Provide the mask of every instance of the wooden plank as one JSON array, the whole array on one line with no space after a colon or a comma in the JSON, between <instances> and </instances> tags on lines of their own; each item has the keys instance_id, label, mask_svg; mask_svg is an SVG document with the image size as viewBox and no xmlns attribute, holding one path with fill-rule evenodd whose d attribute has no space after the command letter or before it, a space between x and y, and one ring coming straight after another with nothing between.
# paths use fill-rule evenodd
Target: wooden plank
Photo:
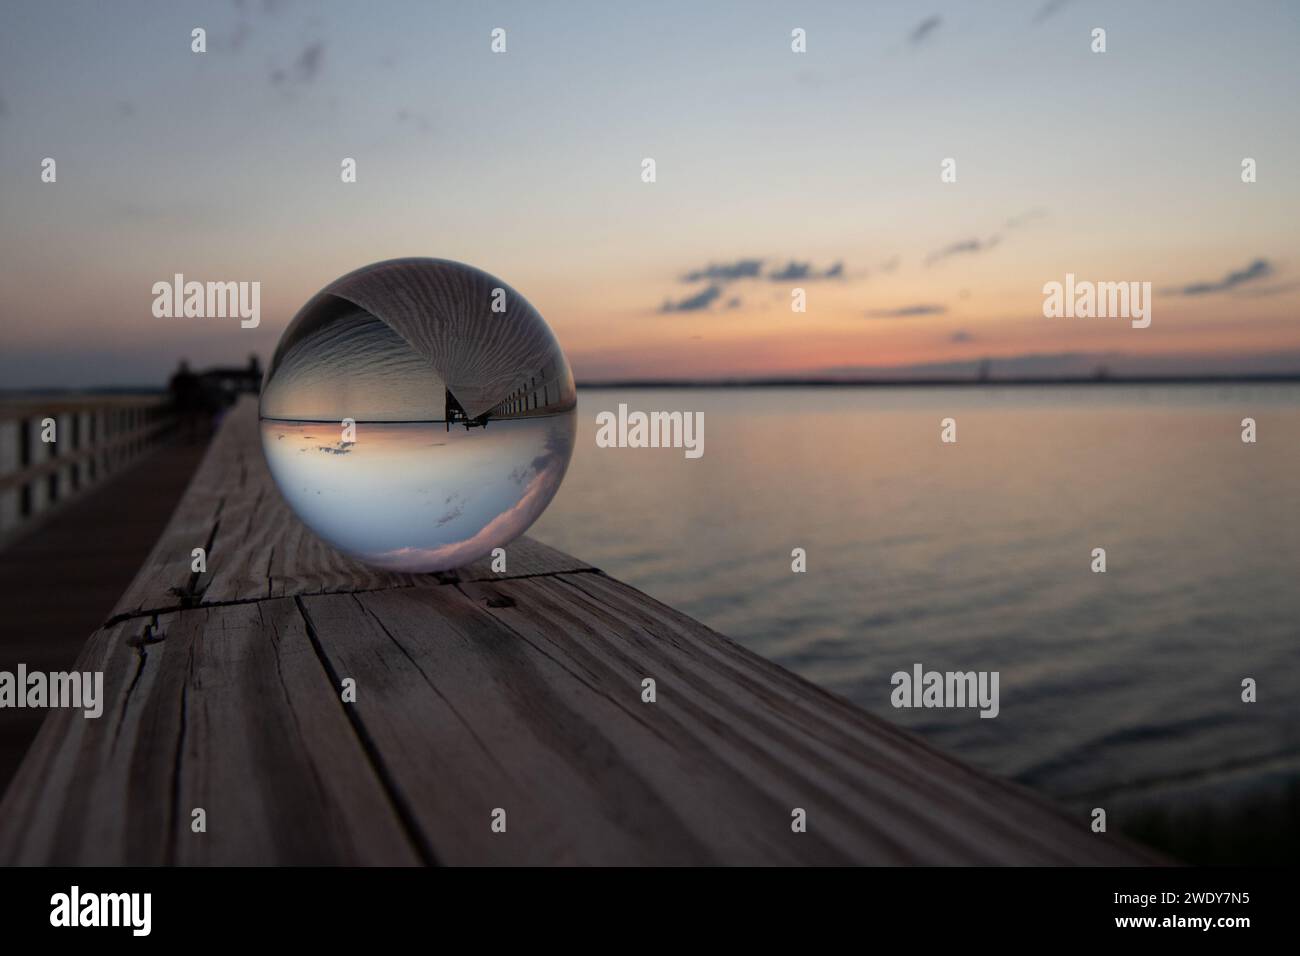
<instances>
[{"instance_id":1,"label":"wooden plank","mask_svg":"<svg viewBox=\"0 0 1300 956\"><path fill-rule=\"evenodd\" d=\"M1068 820L1038 797L962 766L642 594L602 575L555 575L509 582L302 598L301 603L332 674L358 681L357 715L437 858L450 863L816 863L1131 863L1155 860L1119 841L1090 833L1086 820ZM795 835L789 826L795 806L808 811L809 832ZM658 702L642 703L641 680L648 676L658 681ZM495 807L507 810L507 833L492 833L488 823Z\"/></svg>"},{"instance_id":2,"label":"wooden plank","mask_svg":"<svg viewBox=\"0 0 1300 956\"><path fill-rule=\"evenodd\" d=\"M143 637L150 620L138 619L95 632L78 662L78 669L104 671L106 705L100 719L86 719L80 711L53 710L0 807L0 864L321 864L420 863L422 853L407 833L312 646L293 600L277 600L242 605L190 610L159 618L156 637ZM206 833L191 832L192 809L206 810Z\"/></svg>"},{"instance_id":3,"label":"wooden plank","mask_svg":"<svg viewBox=\"0 0 1300 956\"><path fill-rule=\"evenodd\" d=\"M970 769L626 586L599 574L565 573L511 581L299 597L183 611L158 619L163 641L139 645L149 619L136 619L96 633L78 667L105 670L109 704L98 722L54 711L0 809L0 863L410 863L954 863L1150 863L1158 859L1113 837L1097 835L1028 792ZM187 814L198 805L208 811L209 833L190 834ZM343 706L336 691L345 676L357 681L357 703ZM809 833L793 834L788 826L794 806L808 811ZM506 834L490 831L491 812L500 806L508 813ZM658 701L642 703L641 679L657 680Z\"/></svg>"},{"instance_id":4,"label":"wooden plank","mask_svg":"<svg viewBox=\"0 0 1300 956\"><path fill-rule=\"evenodd\" d=\"M525 607L491 599L491 587L483 586L484 606L525 634L530 623L558 649L577 649L577 661L594 673L608 667L616 682L655 676L662 703L683 707L683 729L693 721L718 735L714 755L731 750L730 762L739 769L748 766L774 781L801 776L827 804L821 825L843 826L833 839L860 862L999 864L1127 864L1159 862L1158 856L1119 838L1091 833L1087 818L1070 818L1055 805L1027 789L979 771L765 659L627 585L601 574L547 579L568 594L543 591ZM808 794L811 788L801 785L792 792Z\"/></svg>"},{"instance_id":5,"label":"wooden plank","mask_svg":"<svg viewBox=\"0 0 1300 956\"><path fill-rule=\"evenodd\" d=\"M143 567L110 616L110 622L157 611L298 595L437 585L462 580L493 580L572 570L591 570L589 565L523 536L507 546L507 573L495 574L486 558L456 572L433 575L416 575L374 570L337 552L319 539L294 516L275 486L263 457L257 426L256 397L245 395L226 417L185 496ZM200 546L207 551L207 572L192 573L192 550Z\"/></svg>"}]
</instances>

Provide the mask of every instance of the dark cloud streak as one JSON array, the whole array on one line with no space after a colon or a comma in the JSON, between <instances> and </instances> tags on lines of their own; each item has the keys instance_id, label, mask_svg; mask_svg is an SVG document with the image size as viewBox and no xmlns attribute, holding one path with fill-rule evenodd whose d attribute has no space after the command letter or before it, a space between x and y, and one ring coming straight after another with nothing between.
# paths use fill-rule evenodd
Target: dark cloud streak
<instances>
[{"instance_id":1,"label":"dark cloud streak","mask_svg":"<svg viewBox=\"0 0 1300 956\"><path fill-rule=\"evenodd\" d=\"M842 278L844 273L843 263L838 261L823 272L816 271L811 262L800 262L791 259L783 268L768 273L767 278L774 282L801 281L813 281Z\"/></svg>"},{"instance_id":2,"label":"dark cloud streak","mask_svg":"<svg viewBox=\"0 0 1300 956\"><path fill-rule=\"evenodd\" d=\"M660 309L660 313L690 312L707 311L711 306L722 294L722 287L717 284L711 284L699 292L676 302L665 301Z\"/></svg>"},{"instance_id":3,"label":"dark cloud streak","mask_svg":"<svg viewBox=\"0 0 1300 956\"><path fill-rule=\"evenodd\" d=\"M1230 272L1219 281L1204 281L1189 284L1173 290L1174 294L1186 296L1195 296L1229 291L1243 284L1271 276L1277 271L1268 260L1257 258L1244 268Z\"/></svg>"},{"instance_id":4,"label":"dark cloud streak","mask_svg":"<svg viewBox=\"0 0 1300 956\"><path fill-rule=\"evenodd\" d=\"M940 304L914 304L892 309L879 309L866 311L865 316L872 319L889 319L916 317L945 314L948 308Z\"/></svg>"},{"instance_id":5,"label":"dark cloud streak","mask_svg":"<svg viewBox=\"0 0 1300 956\"><path fill-rule=\"evenodd\" d=\"M997 246L1001 240L1000 236L995 235L985 239L973 238L953 243L931 254L926 258L926 264L931 265L935 263L954 256L968 254L973 254L987 251Z\"/></svg>"},{"instance_id":6,"label":"dark cloud streak","mask_svg":"<svg viewBox=\"0 0 1300 956\"><path fill-rule=\"evenodd\" d=\"M773 282L804 282L842 280L847 277L844 262L837 260L825 269L817 269L811 261L788 260L785 265L764 272L765 258L749 257L731 261L713 262L680 275L679 282L688 283L707 282L706 286L699 291L678 300L669 299L664 301L657 311L662 314L684 312L712 311L716 302L724 310L739 309L743 303L739 296L731 295L721 301L731 283L742 281L763 279ZM405 110L398 118L405 120Z\"/></svg>"},{"instance_id":7,"label":"dark cloud streak","mask_svg":"<svg viewBox=\"0 0 1300 956\"><path fill-rule=\"evenodd\" d=\"M914 47L918 46L924 42L938 29L942 22L942 18L937 15L933 15L921 21L911 32L908 37L908 43Z\"/></svg>"},{"instance_id":8,"label":"dark cloud streak","mask_svg":"<svg viewBox=\"0 0 1300 956\"><path fill-rule=\"evenodd\" d=\"M290 69L275 68L271 74L271 82L277 86L283 86L292 80L297 83L308 84L314 81L321 73L324 55L324 44L319 40L307 45L299 55Z\"/></svg>"},{"instance_id":9,"label":"dark cloud streak","mask_svg":"<svg viewBox=\"0 0 1300 956\"><path fill-rule=\"evenodd\" d=\"M1031 22L1035 24L1041 23L1049 19L1058 13L1072 1L1070 0L1047 0L1038 10Z\"/></svg>"},{"instance_id":10,"label":"dark cloud streak","mask_svg":"<svg viewBox=\"0 0 1300 956\"><path fill-rule=\"evenodd\" d=\"M706 267L689 272L682 276L680 281L689 283L700 281L725 282L748 278L757 278L760 274L764 260L760 258L745 258L729 263L710 263Z\"/></svg>"}]
</instances>

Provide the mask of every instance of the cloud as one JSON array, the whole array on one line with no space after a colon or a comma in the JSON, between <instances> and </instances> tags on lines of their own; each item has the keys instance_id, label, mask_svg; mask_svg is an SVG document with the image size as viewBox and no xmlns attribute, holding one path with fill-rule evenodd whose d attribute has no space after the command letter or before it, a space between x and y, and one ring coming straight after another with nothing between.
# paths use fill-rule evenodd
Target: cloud
<instances>
[{"instance_id":1,"label":"cloud","mask_svg":"<svg viewBox=\"0 0 1300 956\"><path fill-rule=\"evenodd\" d=\"M679 281L683 283L706 282L705 287L680 300L665 300L657 311L661 313L711 311L716 303L724 310L733 310L742 307L742 299L736 295L724 296L733 282L764 279L773 282L804 282L845 279L847 275L844 262L837 260L824 269L815 267L811 261L788 260L785 265L776 266L765 272L764 265L768 260L755 256L728 261L711 262L706 266L689 271L679 276Z\"/></svg>"},{"instance_id":2,"label":"cloud","mask_svg":"<svg viewBox=\"0 0 1300 956\"><path fill-rule=\"evenodd\" d=\"M819 272L813 267L811 262L800 262L791 259L783 268L768 273L767 278L771 281L777 282L792 281L815 281L825 279L835 279L842 278L844 273L843 263L838 261L823 272Z\"/></svg>"},{"instance_id":3,"label":"cloud","mask_svg":"<svg viewBox=\"0 0 1300 956\"><path fill-rule=\"evenodd\" d=\"M307 46L300 55L295 65L295 69L299 77L306 82L310 82L319 74L324 50L323 43L318 41Z\"/></svg>"},{"instance_id":4,"label":"cloud","mask_svg":"<svg viewBox=\"0 0 1300 956\"><path fill-rule=\"evenodd\" d=\"M689 283L698 281L725 282L741 279L758 277L764 260L759 258L746 258L727 263L710 263L706 267L689 272L682 276L680 281Z\"/></svg>"},{"instance_id":5,"label":"cloud","mask_svg":"<svg viewBox=\"0 0 1300 956\"><path fill-rule=\"evenodd\" d=\"M1241 292L1239 297L1248 298L1262 298L1282 294L1300 289L1300 281L1293 281L1277 285L1252 288Z\"/></svg>"},{"instance_id":6,"label":"cloud","mask_svg":"<svg viewBox=\"0 0 1300 956\"><path fill-rule=\"evenodd\" d=\"M432 122L426 115L406 109L401 109L396 113L398 122L402 124L411 124L413 127L421 132L430 132L433 128Z\"/></svg>"},{"instance_id":7,"label":"cloud","mask_svg":"<svg viewBox=\"0 0 1300 956\"><path fill-rule=\"evenodd\" d=\"M940 304L915 304L891 309L868 310L865 314L866 318L879 319L888 319L914 317L943 314L947 312L947 307Z\"/></svg>"},{"instance_id":8,"label":"cloud","mask_svg":"<svg viewBox=\"0 0 1300 956\"><path fill-rule=\"evenodd\" d=\"M932 253L926 259L924 263L928 266L953 256L986 252L997 246L1004 239L1002 234L994 234L984 239L972 238L956 242ZM1047 211L1040 207L1035 207L1006 219L1003 227L1005 231L1012 231L1049 217Z\"/></svg>"},{"instance_id":9,"label":"cloud","mask_svg":"<svg viewBox=\"0 0 1300 956\"><path fill-rule=\"evenodd\" d=\"M1048 215L1046 210L1040 207L1036 207L1025 212L1007 219L1004 224L1005 228L1009 230L1019 228L1028 224L1046 219Z\"/></svg>"},{"instance_id":10,"label":"cloud","mask_svg":"<svg viewBox=\"0 0 1300 956\"><path fill-rule=\"evenodd\" d=\"M705 311L722 295L722 287L717 284L711 284L699 292L676 302L665 301L660 309L661 313Z\"/></svg>"},{"instance_id":11,"label":"cloud","mask_svg":"<svg viewBox=\"0 0 1300 956\"><path fill-rule=\"evenodd\" d=\"M810 261L788 260L785 265L763 272L764 258L752 257L723 262L710 262L707 266L684 273L678 280L684 283L706 281L712 284L724 285L736 281L763 278L776 282L793 281L814 281L846 278L845 264L838 260L823 270L816 268Z\"/></svg>"},{"instance_id":12,"label":"cloud","mask_svg":"<svg viewBox=\"0 0 1300 956\"><path fill-rule=\"evenodd\" d=\"M299 55L289 70L277 68L271 72L271 81L274 85L281 86L291 81L302 83L311 83L321 74L324 52L324 43L317 41L307 45Z\"/></svg>"},{"instance_id":13,"label":"cloud","mask_svg":"<svg viewBox=\"0 0 1300 956\"><path fill-rule=\"evenodd\" d=\"M986 251L996 246L1001 240L1000 236L995 235L983 240L974 238L953 243L929 255L926 260L926 264L930 265L953 256L978 253Z\"/></svg>"},{"instance_id":14,"label":"cloud","mask_svg":"<svg viewBox=\"0 0 1300 956\"><path fill-rule=\"evenodd\" d=\"M918 46L928 39L938 28L943 19L935 14L921 21L911 32L908 37L909 45Z\"/></svg>"},{"instance_id":15,"label":"cloud","mask_svg":"<svg viewBox=\"0 0 1300 956\"><path fill-rule=\"evenodd\" d=\"M1045 21L1058 13L1072 1L1070 0L1047 0L1038 10L1031 22L1037 24Z\"/></svg>"},{"instance_id":16,"label":"cloud","mask_svg":"<svg viewBox=\"0 0 1300 956\"><path fill-rule=\"evenodd\" d=\"M473 537L432 548L424 548L409 546L387 552L374 553L367 556L367 562L383 568L400 570L407 565L410 557L417 556L426 564L438 563L458 567L488 554L496 542L513 540L525 531L554 495L564 475L573 447L573 436L556 427L548 434L545 453L533 461L533 474L516 504L490 520Z\"/></svg>"},{"instance_id":17,"label":"cloud","mask_svg":"<svg viewBox=\"0 0 1300 956\"><path fill-rule=\"evenodd\" d=\"M956 344L962 344L969 343L974 341L974 336L969 332L965 330L955 330L949 337L950 342Z\"/></svg>"},{"instance_id":18,"label":"cloud","mask_svg":"<svg viewBox=\"0 0 1300 956\"><path fill-rule=\"evenodd\" d=\"M1192 283L1169 291L1179 295L1194 296L1228 291L1246 283L1273 275L1276 271L1270 262L1258 257L1245 268L1230 272L1220 280Z\"/></svg>"},{"instance_id":19,"label":"cloud","mask_svg":"<svg viewBox=\"0 0 1300 956\"><path fill-rule=\"evenodd\" d=\"M464 512L464 505L458 503L440 517L436 523L436 526L441 527L456 520L462 516Z\"/></svg>"}]
</instances>

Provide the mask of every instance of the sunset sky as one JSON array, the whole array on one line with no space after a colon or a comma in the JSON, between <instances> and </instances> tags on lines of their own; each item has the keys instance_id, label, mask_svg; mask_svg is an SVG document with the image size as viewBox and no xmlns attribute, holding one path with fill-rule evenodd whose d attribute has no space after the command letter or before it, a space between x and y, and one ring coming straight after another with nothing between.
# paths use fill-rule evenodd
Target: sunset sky
<instances>
[{"instance_id":1,"label":"sunset sky","mask_svg":"<svg viewBox=\"0 0 1300 956\"><path fill-rule=\"evenodd\" d=\"M314 3L274 0L213 3L52 2L7 4L0 52L0 387L161 384L182 355L199 367L268 357L297 308L333 278L374 260L423 255L461 260L498 275L529 298L555 329L579 380L796 374L1001 359L1172 370L1300 370L1300 6L1293 2L1113 2L1018 0L988 3ZM1095 281L1151 281L1155 293L1151 328L1133 330L1125 320L1043 318L1042 285L1071 273ZM261 327L243 330L236 319L155 319L150 287L180 271L189 279L261 281ZM507 30L507 54L489 52L492 28ZM342 158L357 159L358 183L340 182ZM807 313L790 312L792 287L807 289ZM940 183L940 161L956 158L958 182ZM191 53L190 30L207 29L208 52ZM1258 161L1258 182L1241 182L1242 157ZM57 159L57 183L41 183L42 158ZM1107 30L1107 53L1090 51L1092 28ZM807 53L790 52L793 28L807 30ZM657 160L657 183L641 182L642 158Z\"/></svg>"}]
</instances>

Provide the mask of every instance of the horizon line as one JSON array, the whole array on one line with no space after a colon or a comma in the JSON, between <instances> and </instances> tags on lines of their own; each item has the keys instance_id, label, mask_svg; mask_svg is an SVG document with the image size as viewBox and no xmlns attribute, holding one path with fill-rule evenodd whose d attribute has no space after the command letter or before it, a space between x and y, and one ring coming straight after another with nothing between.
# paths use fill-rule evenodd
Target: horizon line
<instances>
[{"instance_id":1,"label":"horizon line","mask_svg":"<svg viewBox=\"0 0 1300 956\"><path fill-rule=\"evenodd\" d=\"M581 389L847 387L921 387L1119 385L1175 385L1300 384L1300 370L1292 372L1275 373L1108 376L1087 375L1069 376L1025 376L1001 378L970 376L937 376L902 378L809 376L759 376L753 377L681 379L656 378L576 381L575 388ZM28 396L59 395L139 395L167 394L166 385L149 386L90 386L82 388L55 386L16 389L0 388L0 401L18 400Z\"/></svg>"},{"instance_id":2,"label":"horizon line","mask_svg":"<svg viewBox=\"0 0 1300 956\"><path fill-rule=\"evenodd\" d=\"M776 387L866 387L1007 386L1080 385L1223 384L1300 383L1300 370L1294 372L1274 373L1107 376L1086 375L1072 376L1025 376L1001 378L966 376L938 376L899 378L879 377L830 377L761 376L744 378L668 379L662 378L577 381L576 388L595 389L686 387L693 388Z\"/></svg>"}]
</instances>

